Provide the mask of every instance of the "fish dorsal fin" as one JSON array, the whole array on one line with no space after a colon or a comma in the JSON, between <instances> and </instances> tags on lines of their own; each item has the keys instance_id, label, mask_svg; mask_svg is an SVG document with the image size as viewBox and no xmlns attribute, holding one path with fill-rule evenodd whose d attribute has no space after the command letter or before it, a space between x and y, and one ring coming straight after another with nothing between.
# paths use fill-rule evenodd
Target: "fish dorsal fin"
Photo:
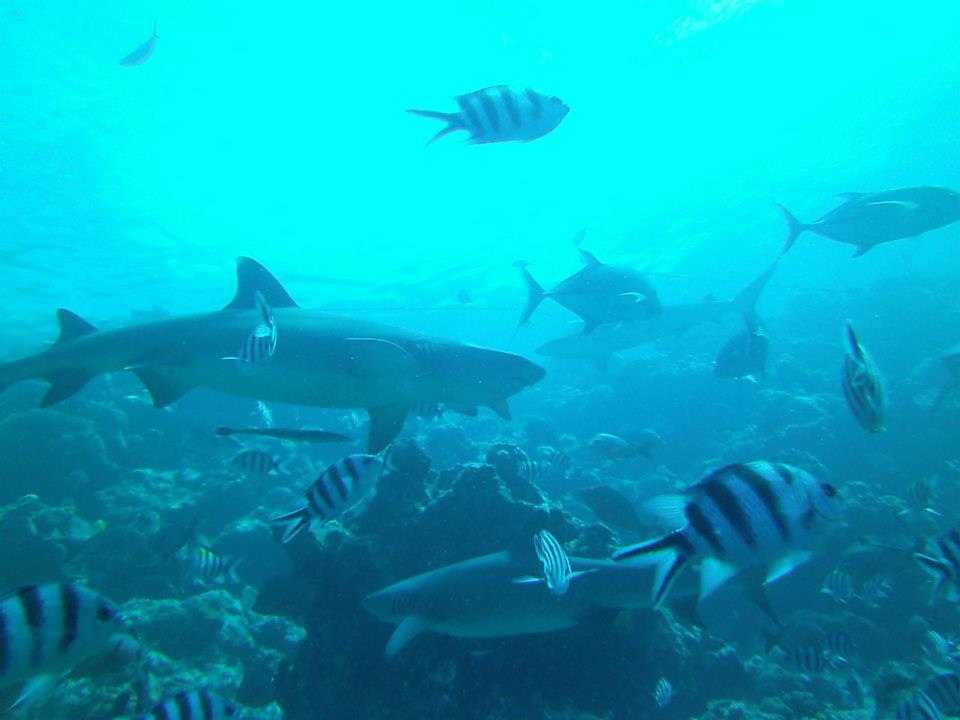
<instances>
[{"instance_id":1,"label":"fish dorsal fin","mask_svg":"<svg viewBox=\"0 0 960 720\"><path fill-rule=\"evenodd\" d=\"M97 328L76 314L66 309L61 308L57 310L57 318L60 329L60 334L55 344L59 344L73 340L77 338L91 333L96 332Z\"/></svg>"},{"instance_id":2,"label":"fish dorsal fin","mask_svg":"<svg viewBox=\"0 0 960 720\"><path fill-rule=\"evenodd\" d=\"M238 257L237 262L237 289L233 300L223 309L230 310L253 309L257 307L256 298L257 291L261 294L266 303L272 308L299 307L279 282L267 269L253 259L246 257Z\"/></svg>"},{"instance_id":3,"label":"fish dorsal fin","mask_svg":"<svg viewBox=\"0 0 960 720\"><path fill-rule=\"evenodd\" d=\"M590 267L597 266L602 264L593 253L581 248L579 248L580 257L585 266Z\"/></svg>"}]
</instances>

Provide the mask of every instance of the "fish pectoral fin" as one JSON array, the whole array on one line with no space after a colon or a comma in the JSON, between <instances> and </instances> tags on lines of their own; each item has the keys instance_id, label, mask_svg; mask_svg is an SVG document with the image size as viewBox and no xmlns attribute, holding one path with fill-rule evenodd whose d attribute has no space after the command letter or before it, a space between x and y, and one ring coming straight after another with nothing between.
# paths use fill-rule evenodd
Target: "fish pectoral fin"
<instances>
[{"instance_id":1,"label":"fish pectoral fin","mask_svg":"<svg viewBox=\"0 0 960 720\"><path fill-rule=\"evenodd\" d=\"M140 380L149 392L155 408L162 408L176 401L193 388L191 384L181 382L162 370L155 367L147 367L134 367L132 371Z\"/></svg>"},{"instance_id":2,"label":"fish pectoral fin","mask_svg":"<svg viewBox=\"0 0 960 720\"><path fill-rule=\"evenodd\" d=\"M739 569L733 564L714 558L706 558L703 562L701 568L701 581L699 598L701 601L708 597L738 573Z\"/></svg>"},{"instance_id":3,"label":"fish pectoral fin","mask_svg":"<svg viewBox=\"0 0 960 720\"><path fill-rule=\"evenodd\" d=\"M393 441L402 429L410 407L405 404L393 404L368 409L370 423L368 434L368 453L377 454Z\"/></svg>"},{"instance_id":4,"label":"fish pectoral fin","mask_svg":"<svg viewBox=\"0 0 960 720\"><path fill-rule=\"evenodd\" d=\"M542 578L531 576L522 576L513 579L511 583L520 585L525 584L533 584L545 582L546 581Z\"/></svg>"},{"instance_id":5,"label":"fish pectoral fin","mask_svg":"<svg viewBox=\"0 0 960 720\"><path fill-rule=\"evenodd\" d=\"M82 370L75 369L60 372L46 377L50 385L41 402L43 408L49 407L66 399L78 392L92 379L93 375Z\"/></svg>"},{"instance_id":6,"label":"fish pectoral fin","mask_svg":"<svg viewBox=\"0 0 960 720\"><path fill-rule=\"evenodd\" d=\"M26 683L17 698L7 710L8 713L20 712L33 705L40 700L53 689L61 677L53 674L42 674L33 677Z\"/></svg>"},{"instance_id":7,"label":"fish pectoral fin","mask_svg":"<svg viewBox=\"0 0 960 720\"><path fill-rule=\"evenodd\" d=\"M812 552L805 550L788 554L776 561L769 569L764 582L766 584L771 584L791 573L796 568L810 560L812 556Z\"/></svg>"},{"instance_id":8,"label":"fish pectoral fin","mask_svg":"<svg viewBox=\"0 0 960 720\"><path fill-rule=\"evenodd\" d=\"M487 406L498 416L502 419L508 421L512 419L512 416L506 399L498 399L487 403Z\"/></svg>"},{"instance_id":9,"label":"fish pectoral fin","mask_svg":"<svg viewBox=\"0 0 960 720\"><path fill-rule=\"evenodd\" d=\"M397 626L387 643L385 650L386 657L390 658L395 656L399 652L416 637L427 629L427 623L421 618L417 616L408 616Z\"/></svg>"},{"instance_id":10,"label":"fish pectoral fin","mask_svg":"<svg viewBox=\"0 0 960 720\"><path fill-rule=\"evenodd\" d=\"M412 354L399 345L389 340L374 338L351 337L343 339L347 349L348 372L359 377L374 377L400 375L411 377L417 375L416 361Z\"/></svg>"}]
</instances>

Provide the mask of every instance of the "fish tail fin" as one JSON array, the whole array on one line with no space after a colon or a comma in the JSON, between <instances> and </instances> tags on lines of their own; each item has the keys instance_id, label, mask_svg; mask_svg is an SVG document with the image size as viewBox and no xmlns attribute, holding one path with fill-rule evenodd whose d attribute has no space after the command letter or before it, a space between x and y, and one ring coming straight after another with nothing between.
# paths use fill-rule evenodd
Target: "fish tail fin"
<instances>
[{"instance_id":1,"label":"fish tail fin","mask_svg":"<svg viewBox=\"0 0 960 720\"><path fill-rule=\"evenodd\" d=\"M522 326L526 324L546 295L545 291L540 284L536 281L523 263L515 263L521 272L527 288L528 295L527 302L523 310L518 324Z\"/></svg>"},{"instance_id":2,"label":"fish tail fin","mask_svg":"<svg viewBox=\"0 0 960 720\"><path fill-rule=\"evenodd\" d=\"M272 519L271 524L276 526L283 531L281 542L285 544L291 541L311 524L311 518L309 510L306 506L293 512Z\"/></svg>"},{"instance_id":3,"label":"fish tail fin","mask_svg":"<svg viewBox=\"0 0 960 720\"><path fill-rule=\"evenodd\" d=\"M800 222L784 205L777 204L788 226L788 234L781 253L784 254L789 251L800 234L810 227Z\"/></svg>"},{"instance_id":4,"label":"fish tail fin","mask_svg":"<svg viewBox=\"0 0 960 720\"><path fill-rule=\"evenodd\" d=\"M931 597L931 603L935 601L954 578L950 567L948 563L941 560L922 553L916 552L914 557L922 567L935 577L936 581Z\"/></svg>"},{"instance_id":5,"label":"fish tail fin","mask_svg":"<svg viewBox=\"0 0 960 720\"><path fill-rule=\"evenodd\" d=\"M441 120L447 123L447 126L438 131L427 143L428 146L440 138L452 132L463 129L463 124L459 113L451 113L417 109L408 109L407 112L416 115L433 119Z\"/></svg>"},{"instance_id":6,"label":"fish tail fin","mask_svg":"<svg viewBox=\"0 0 960 720\"><path fill-rule=\"evenodd\" d=\"M626 547L616 552L612 558L616 561L623 561L645 556L652 556L656 559L657 565L652 595L654 607L659 607L669 592L670 588L682 569L689 562L691 555L689 542L684 535L682 530L678 530L661 538Z\"/></svg>"},{"instance_id":7,"label":"fish tail fin","mask_svg":"<svg viewBox=\"0 0 960 720\"><path fill-rule=\"evenodd\" d=\"M736 309L745 315L755 316L757 303L765 288L775 272L778 266L781 255L776 258L767 269L763 272L735 296L732 302Z\"/></svg>"}]
</instances>

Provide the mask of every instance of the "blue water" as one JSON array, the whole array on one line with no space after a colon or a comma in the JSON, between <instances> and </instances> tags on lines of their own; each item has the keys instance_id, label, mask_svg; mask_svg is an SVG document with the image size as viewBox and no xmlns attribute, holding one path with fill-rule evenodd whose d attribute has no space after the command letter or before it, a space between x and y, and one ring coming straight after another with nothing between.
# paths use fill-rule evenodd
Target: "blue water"
<instances>
[{"instance_id":1,"label":"blue water","mask_svg":"<svg viewBox=\"0 0 960 720\"><path fill-rule=\"evenodd\" d=\"M151 702L182 689L207 685L248 707L252 718L893 718L896 704L938 672L920 651L926 631L956 632L957 603L929 600L931 584L910 553L955 525L960 475L956 402L931 410L948 376L940 357L960 339L958 223L881 245L856 258L852 246L806 232L782 259L756 307L771 342L765 377L724 380L713 376L717 350L743 327L736 313L616 354L602 372L589 359L563 361L537 353L546 341L579 332L577 317L548 297L524 328L516 325L527 295L514 263L521 260L547 289L582 268L578 248L645 273L665 305L731 299L779 256L787 232L778 202L809 223L841 203L839 194L918 186L960 187L955 151L960 139L960 4L805 0L659 0L599 4L480 1L361 4L102 1L80 4L0 0L0 264L5 292L0 361L44 350L56 337L55 308L68 308L102 329L221 308L234 293L236 256L259 260L303 306L522 355L547 369L545 379L511 398L512 422L489 413L408 418L401 438L423 448L433 470L407 467L374 508L294 547L279 547L266 521L302 498L303 490L344 448L216 439L216 425L311 426L364 437L366 413L255 401L197 389L160 411L129 372L97 378L63 404L39 411L40 382L18 384L0 397L1 576L6 587L69 579L88 583L119 602L150 653ZM793 645L765 654L766 618L741 590L702 608L697 622L683 609L585 613L573 630L482 640L424 634L391 663L381 656L390 628L359 606L363 595L400 579L478 555L528 545L532 524L551 522L572 554L601 557L635 538L586 507L577 493L590 486L612 486L639 516L650 497L686 488L713 467L757 459L793 463L835 483L847 499L848 524L812 562L770 593L786 628L812 624L828 636L839 628L859 644L845 663L809 673L790 664ZM425 145L442 124L404 112L411 107L453 112L461 94L502 83L561 97L571 110L555 130L531 143L468 144L459 132ZM888 390L887 432L865 434L845 406L839 379L848 318L879 366ZM178 570L143 560L150 547L196 522L205 544L245 559L240 583L183 583ZM130 678L81 666L33 711L36 717L107 717ZM562 470L536 473L532 483L474 497L469 482L496 442L519 447L536 466L546 445L569 459ZM652 456L612 461L589 454L588 441L599 432L637 439L648 430L661 438ZM276 454L282 471L253 483L228 463L241 446ZM857 597L839 604L819 589L835 568L853 577ZM118 62L149 37L157 23L154 55L133 68ZM651 693L662 676L675 688L671 702L657 710ZM918 480L933 488L928 510L909 506Z\"/></svg>"}]
</instances>

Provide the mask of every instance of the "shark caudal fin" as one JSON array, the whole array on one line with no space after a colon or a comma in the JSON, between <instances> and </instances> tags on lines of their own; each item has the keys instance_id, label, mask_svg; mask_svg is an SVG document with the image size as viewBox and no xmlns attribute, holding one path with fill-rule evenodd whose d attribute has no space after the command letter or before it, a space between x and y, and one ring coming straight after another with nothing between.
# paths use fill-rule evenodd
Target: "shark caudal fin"
<instances>
[{"instance_id":1,"label":"shark caudal fin","mask_svg":"<svg viewBox=\"0 0 960 720\"><path fill-rule=\"evenodd\" d=\"M311 522L311 516L307 506L293 512L273 518L270 523L282 531L281 541L284 545L288 543L310 526Z\"/></svg>"},{"instance_id":2,"label":"shark caudal fin","mask_svg":"<svg viewBox=\"0 0 960 720\"><path fill-rule=\"evenodd\" d=\"M415 115L444 121L448 124L435 134L426 144L429 145L438 139L450 133L464 128L463 122L459 113L450 113L416 109L408 109L407 112Z\"/></svg>"},{"instance_id":3,"label":"shark caudal fin","mask_svg":"<svg viewBox=\"0 0 960 720\"><path fill-rule=\"evenodd\" d=\"M522 312L518 325L522 326L526 324L539 305L547 295L542 287L533 277L527 269L526 263L522 261L517 261L514 265L520 269L527 288L528 294L527 302Z\"/></svg>"},{"instance_id":4,"label":"shark caudal fin","mask_svg":"<svg viewBox=\"0 0 960 720\"><path fill-rule=\"evenodd\" d=\"M757 303L765 288L777 269L780 258L779 255L775 261L756 278L735 296L732 302L737 309L746 316L755 316L755 310Z\"/></svg>"},{"instance_id":5,"label":"shark caudal fin","mask_svg":"<svg viewBox=\"0 0 960 720\"><path fill-rule=\"evenodd\" d=\"M657 566L652 595L654 608L660 606L680 572L690 559L693 553L693 549L689 541L684 535L681 529L658 539L623 548L613 555L614 561L626 561L648 556L656 562Z\"/></svg>"},{"instance_id":6,"label":"shark caudal fin","mask_svg":"<svg viewBox=\"0 0 960 720\"><path fill-rule=\"evenodd\" d=\"M783 247L781 254L784 254L790 250L799 235L803 232L809 229L809 226L802 223L783 205L777 204L788 226L788 234Z\"/></svg>"}]
</instances>

